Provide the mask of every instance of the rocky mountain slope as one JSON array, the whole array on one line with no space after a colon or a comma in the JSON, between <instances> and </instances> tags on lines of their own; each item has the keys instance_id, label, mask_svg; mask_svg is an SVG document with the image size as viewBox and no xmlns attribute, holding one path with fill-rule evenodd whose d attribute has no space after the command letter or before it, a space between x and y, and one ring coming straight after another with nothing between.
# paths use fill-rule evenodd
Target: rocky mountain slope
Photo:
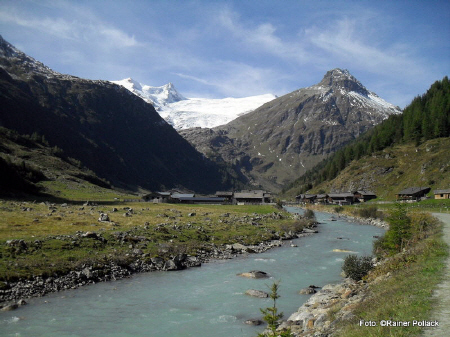
<instances>
[{"instance_id":1,"label":"rocky mountain slope","mask_svg":"<svg viewBox=\"0 0 450 337\"><path fill-rule=\"evenodd\" d=\"M35 133L44 136L51 146L56 146L64 151L65 155L79 161L99 176L108 180L116 186L136 189L140 187L153 190L175 187L183 187L201 192L212 192L217 189L230 188L230 179L224 172L198 152L187 142L167 123L162 119L151 105L122 87L106 81L92 81L58 73L16 49L10 44L0 37L0 126L28 135ZM202 172L201 178L197 172Z\"/></svg>"},{"instance_id":2,"label":"rocky mountain slope","mask_svg":"<svg viewBox=\"0 0 450 337\"><path fill-rule=\"evenodd\" d=\"M200 151L212 159L233 164L256 185L260 185L267 189L278 191L283 185L292 180L347 143L393 114L401 114L400 109L388 103L366 88L346 70L335 69L326 73L321 82L315 85L292 92L269 102L252 112L238 118L225 125L210 129L196 129L183 130L179 133L189 141Z\"/></svg>"},{"instance_id":3,"label":"rocky mountain slope","mask_svg":"<svg viewBox=\"0 0 450 337\"><path fill-rule=\"evenodd\" d=\"M154 87L138 83L132 79L128 78L120 81L113 81L113 83L120 84L135 94L153 105L161 116L176 129L178 130L196 127L210 128L225 124L238 117L254 110L267 102L276 98L275 95L269 94L238 98L209 99L207 98L186 98L177 91L172 83L159 87Z\"/></svg>"},{"instance_id":4,"label":"rocky mountain slope","mask_svg":"<svg viewBox=\"0 0 450 337\"><path fill-rule=\"evenodd\" d=\"M448 150L450 146L450 137L430 140L418 146L412 143L398 145L387 148L372 155L353 161L333 179L322 182L308 192L315 193L319 191L334 192L361 190L373 191L377 196L379 200L395 200L396 193L406 188L414 186L426 186L431 188L430 195L433 195L433 189L447 189L450 185L450 154ZM294 188L286 193L286 196L294 197L298 190Z\"/></svg>"}]
</instances>

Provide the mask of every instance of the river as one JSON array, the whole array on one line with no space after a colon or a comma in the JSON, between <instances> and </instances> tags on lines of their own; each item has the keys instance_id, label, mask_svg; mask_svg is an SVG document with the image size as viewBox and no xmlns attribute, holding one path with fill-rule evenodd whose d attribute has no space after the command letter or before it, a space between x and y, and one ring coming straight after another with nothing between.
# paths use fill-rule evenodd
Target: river
<instances>
[{"instance_id":1,"label":"river","mask_svg":"<svg viewBox=\"0 0 450 337\"><path fill-rule=\"evenodd\" d=\"M373 226L361 225L341 219L329 221L331 215L315 212L320 224L318 234L294 240L298 247L291 247L287 241L283 247L273 249L261 254L250 254L231 260L210 262L199 267L181 271L144 273L119 281L95 284L78 289L51 294L42 298L28 299L29 304L15 311L0 313L0 336L65 337L134 337L145 336L246 337L255 336L263 330L263 326L252 327L243 323L248 318L261 318L260 308L271 306L271 300L250 297L244 294L249 288L269 292L268 287L275 281L280 281L280 297L277 302L278 309L284 313L286 318L306 301L310 295L300 295L297 291L312 284L319 286L339 282L342 262L349 253L333 251L339 249L355 252L359 255L371 255L373 236L384 234L384 230ZM259 269L271 275L270 279L246 279L235 274ZM299 211L288 206L287 211Z\"/></svg>"}]
</instances>

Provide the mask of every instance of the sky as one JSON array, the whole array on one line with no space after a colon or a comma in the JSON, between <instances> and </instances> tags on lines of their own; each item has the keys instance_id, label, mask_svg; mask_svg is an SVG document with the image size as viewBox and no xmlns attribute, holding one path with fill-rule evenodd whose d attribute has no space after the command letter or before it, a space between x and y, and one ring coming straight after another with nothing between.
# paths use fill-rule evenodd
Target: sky
<instances>
[{"instance_id":1,"label":"sky","mask_svg":"<svg viewBox=\"0 0 450 337\"><path fill-rule=\"evenodd\" d=\"M241 0L231 1L148 0L144 1L120 0L0 0L0 35L17 48L56 71L89 79L118 80L130 77L143 84L159 86L172 82L180 93L186 97L220 98L229 97L242 97L271 93L279 96L319 83L327 71L336 68L346 69L365 86L385 100L402 108L408 105L414 97L424 94L431 84L450 74L450 0L379 0L375 1L337 0Z\"/></svg>"}]
</instances>

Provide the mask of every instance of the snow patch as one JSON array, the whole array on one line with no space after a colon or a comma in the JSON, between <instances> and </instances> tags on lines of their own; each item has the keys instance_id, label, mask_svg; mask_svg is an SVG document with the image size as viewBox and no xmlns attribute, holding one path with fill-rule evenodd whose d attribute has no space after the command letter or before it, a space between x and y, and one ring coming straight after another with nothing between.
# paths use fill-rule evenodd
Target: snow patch
<instances>
[{"instance_id":1,"label":"snow patch","mask_svg":"<svg viewBox=\"0 0 450 337\"><path fill-rule=\"evenodd\" d=\"M239 98L208 99L206 98L186 98L177 91L172 83L159 87L154 87L139 83L130 78L119 81L112 81L113 83L121 85L136 95L142 98L147 102L153 105L160 115L163 118L177 130L185 129L195 127L210 128L225 124L237 118L254 110L264 104L276 98L274 94L268 94Z\"/></svg>"}]
</instances>

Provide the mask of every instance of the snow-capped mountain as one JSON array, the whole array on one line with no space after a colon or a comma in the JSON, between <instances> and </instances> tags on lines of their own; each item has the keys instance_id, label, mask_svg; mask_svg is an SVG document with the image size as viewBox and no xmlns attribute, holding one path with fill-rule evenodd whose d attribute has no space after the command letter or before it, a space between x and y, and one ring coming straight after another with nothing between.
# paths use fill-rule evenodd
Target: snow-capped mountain
<instances>
[{"instance_id":1,"label":"snow-capped mountain","mask_svg":"<svg viewBox=\"0 0 450 337\"><path fill-rule=\"evenodd\" d=\"M127 78L119 81L111 81L114 83L121 85L133 93L142 98L149 103L151 103L157 110L163 108L165 105L183 100L187 100L175 89L174 84L170 83L160 87L155 87L147 85L141 84L131 78Z\"/></svg>"},{"instance_id":2,"label":"snow-capped mountain","mask_svg":"<svg viewBox=\"0 0 450 337\"><path fill-rule=\"evenodd\" d=\"M392 115L401 113L400 109L382 99L366 88L346 70L334 69L327 72L321 81L314 85L297 90L275 99L248 113L224 125L209 130L199 129L183 130L179 133L205 155L212 155L216 160L240 166L241 171L256 184L273 191L279 190L295 176L299 176L355 138Z\"/></svg>"},{"instance_id":3,"label":"snow-capped mountain","mask_svg":"<svg viewBox=\"0 0 450 337\"><path fill-rule=\"evenodd\" d=\"M336 96L346 100L348 105L360 109L368 109L373 111L369 114L376 114L378 118L386 119L392 114L397 114L401 113L399 107L387 102L374 93L370 91L358 80L345 69L340 69L336 68L328 72L320 83L294 92L294 95L303 91L315 92L317 96L325 102Z\"/></svg>"},{"instance_id":4,"label":"snow-capped mountain","mask_svg":"<svg viewBox=\"0 0 450 337\"><path fill-rule=\"evenodd\" d=\"M172 83L159 87L155 87L141 84L129 78L119 81L112 81L112 82L123 86L133 93L142 98L149 103L153 104L160 115L177 130L185 129L195 127L210 128L225 124L238 117L254 110L267 102L276 98L275 95L269 94L240 98L209 99L205 98L186 98L177 91Z\"/></svg>"}]
</instances>

